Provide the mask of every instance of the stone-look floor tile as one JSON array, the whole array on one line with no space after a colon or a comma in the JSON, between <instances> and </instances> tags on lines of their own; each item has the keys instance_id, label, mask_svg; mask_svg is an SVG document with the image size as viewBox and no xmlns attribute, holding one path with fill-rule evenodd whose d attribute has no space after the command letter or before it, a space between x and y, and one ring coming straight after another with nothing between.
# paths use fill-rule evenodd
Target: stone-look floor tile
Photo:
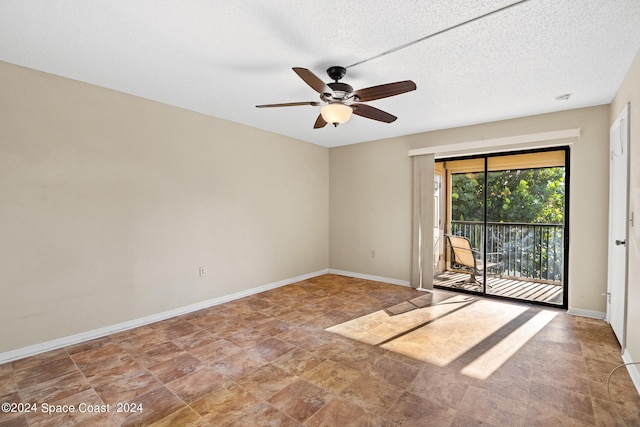
<instances>
[{"instance_id":1,"label":"stone-look floor tile","mask_svg":"<svg viewBox=\"0 0 640 427\"><path fill-rule=\"evenodd\" d=\"M279 316L278 319L294 326L305 326L315 318L315 317L321 313L317 313L313 314L305 313L295 310L289 313Z\"/></svg>"},{"instance_id":2,"label":"stone-look floor tile","mask_svg":"<svg viewBox=\"0 0 640 427\"><path fill-rule=\"evenodd\" d=\"M180 409L187 408L186 404L173 393L165 387L161 386L128 402L121 402L121 406L122 412L117 412L118 407L113 415L121 425L134 426L132 425L146 426L162 419Z\"/></svg>"},{"instance_id":3,"label":"stone-look floor tile","mask_svg":"<svg viewBox=\"0 0 640 427\"><path fill-rule=\"evenodd\" d=\"M588 423L570 417L555 407L539 402L531 401L528 406L524 425L527 427L540 427L559 426L576 427L595 426L595 421Z\"/></svg>"},{"instance_id":4,"label":"stone-look floor tile","mask_svg":"<svg viewBox=\"0 0 640 427\"><path fill-rule=\"evenodd\" d=\"M72 372L50 380L37 383L29 387L23 388L20 392L22 398L24 402L54 402L61 399L78 393L91 388L88 382L78 369Z\"/></svg>"},{"instance_id":5,"label":"stone-look floor tile","mask_svg":"<svg viewBox=\"0 0 640 427\"><path fill-rule=\"evenodd\" d=\"M314 319L310 325L316 327L324 329L332 327L346 322L353 317L341 311L337 310L332 310L322 314Z\"/></svg>"},{"instance_id":6,"label":"stone-look floor tile","mask_svg":"<svg viewBox=\"0 0 640 427\"><path fill-rule=\"evenodd\" d=\"M355 381L341 392L339 396L344 399L352 402L370 412L379 415L383 415L389 407L396 403L396 402L402 394L402 390L385 382L381 382L377 380L369 375L365 374Z\"/></svg>"},{"instance_id":7,"label":"stone-look floor tile","mask_svg":"<svg viewBox=\"0 0 640 427\"><path fill-rule=\"evenodd\" d=\"M387 357L381 357L368 371L373 378L390 384L400 389L405 390L414 380L420 371L417 367L406 364L403 362L394 360Z\"/></svg>"},{"instance_id":8,"label":"stone-look floor tile","mask_svg":"<svg viewBox=\"0 0 640 427\"><path fill-rule=\"evenodd\" d=\"M338 354L333 356L332 360L340 363L347 367L361 371L365 371L373 366L382 356L379 352L373 351L366 347L355 346L350 351Z\"/></svg>"},{"instance_id":9,"label":"stone-look floor tile","mask_svg":"<svg viewBox=\"0 0 640 427\"><path fill-rule=\"evenodd\" d=\"M585 362L583 358L576 359L572 358L566 359L561 356L559 361L552 364L548 364L548 358L546 363L534 365L534 377L537 382L568 390L586 394L590 393L588 376Z\"/></svg>"},{"instance_id":10,"label":"stone-look floor tile","mask_svg":"<svg viewBox=\"0 0 640 427\"><path fill-rule=\"evenodd\" d=\"M145 325L154 330L160 330L168 328L176 324L182 323L184 321L178 316L174 316L176 317L171 317L166 319L157 321L147 325Z\"/></svg>"},{"instance_id":11,"label":"stone-look floor tile","mask_svg":"<svg viewBox=\"0 0 640 427\"><path fill-rule=\"evenodd\" d=\"M14 377L20 389L26 388L35 385L39 383L46 382L55 378L75 372L78 372L78 368L69 356L61 358L57 358L52 360L47 360L36 366L31 367L27 369L17 370L14 373Z\"/></svg>"},{"instance_id":12,"label":"stone-look floor tile","mask_svg":"<svg viewBox=\"0 0 640 427\"><path fill-rule=\"evenodd\" d=\"M252 313L241 317L241 321L246 327L250 327L253 329L258 329L257 327L262 324L272 320L272 317L267 315L260 312L252 312Z\"/></svg>"},{"instance_id":13,"label":"stone-look floor tile","mask_svg":"<svg viewBox=\"0 0 640 427\"><path fill-rule=\"evenodd\" d=\"M256 329L270 336L275 336L284 332L288 330L292 326L285 322L278 319L272 319L269 321L256 326Z\"/></svg>"},{"instance_id":14,"label":"stone-look floor tile","mask_svg":"<svg viewBox=\"0 0 640 427\"><path fill-rule=\"evenodd\" d=\"M11 365L11 363L2 363L4 364L0 364L0 379L8 375L10 375L13 373L13 369Z\"/></svg>"},{"instance_id":15,"label":"stone-look floor tile","mask_svg":"<svg viewBox=\"0 0 640 427\"><path fill-rule=\"evenodd\" d=\"M82 361L76 359L76 363L80 368L83 374L87 379L92 387L98 387L112 382L121 379L142 369L142 366L129 354L122 350L117 353L102 357L96 358L86 357L87 353L96 352L100 351L101 349L80 353L73 358L78 358L83 357Z\"/></svg>"},{"instance_id":16,"label":"stone-look floor tile","mask_svg":"<svg viewBox=\"0 0 640 427\"><path fill-rule=\"evenodd\" d=\"M239 378L253 372L259 368L268 364L268 362L256 355L249 353L243 352L211 364L208 366L213 370L228 378Z\"/></svg>"},{"instance_id":17,"label":"stone-look floor tile","mask_svg":"<svg viewBox=\"0 0 640 427\"><path fill-rule=\"evenodd\" d=\"M112 334L109 336L113 341L118 342L126 341L141 336L143 336L149 333L153 332L153 329L147 325L138 327L117 333Z\"/></svg>"},{"instance_id":18,"label":"stone-look floor tile","mask_svg":"<svg viewBox=\"0 0 640 427\"><path fill-rule=\"evenodd\" d=\"M465 376L456 372L451 372L433 367L424 367L413 381L407 388L408 391L419 396L424 399L430 401L436 401L453 408L456 409L464 396L468 388L474 382Z\"/></svg>"},{"instance_id":19,"label":"stone-look floor tile","mask_svg":"<svg viewBox=\"0 0 640 427\"><path fill-rule=\"evenodd\" d=\"M146 370L141 369L128 375L124 375L112 382L94 388L103 401L111 405L115 405L120 402L128 402L133 401L138 397L158 388L163 385L157 379Z\"/></svg>"},{"instance_id":20,"label":"stone-look floor tile","mask_svg":"<svg viewBox=\"0 0 640 427\"><path fill-rule=\"evenodd\" d=\"M206 421L215 426L228 424L241 416L255 406L260 404L261 400L254 396L241 386L234 382L230 381L223 384L190 406L202 416Z\"/></svg>"},{"instance_id":21,"label":"stone-look floor tile","mask_svg":"<svg viewBox=\"0 0 640 427\"><path fill-rule=\"evenodd\" d=\"M205 395L211 392L225 382L226 378L221 374L210 368L206 367L197 371L179 378L166 384L166 386L185 402L191 404Z\"/></svg>"},{"instance_id":22,"label":"stone-look floor tile","mask_svg":"<svg viewBox=\"0 0 640 427\"><path fill-rule=\"evenodd\" d=\"M150 350L169 341L163 330L153 330L146 334L129 339L118 343L121 347L135 357L138 357L143 355Z\"/></svg>"},{"instance_id":23,"label":"stone-look floor tile","mask_svg":"<svg viewBox=\"0 0 640 427\"><path fill-rule=\"evenodd\" d=\"M148 368L170 360L183 355L187 354L186 352L175 344L170 342L166 342L146 350L141 354L136 357L137 360L143 367Z\"/></svg>"},{"instance_id":24,"label":"stone-look floor tile","mask_svg":"<svg viewBox=\"0 0 640 427\"><path fill-rule=\"evenodd\" d=\"M595 398L592 400L596 426L623 426L628 425L620 415L615 403L605 400Z\"/></svg>"},{"instance_id":25,"label":"stone-look floor tile","mask_svg":"<svg viewBox=\"0 0 640 427\"><path fill-rule=\"evenodd\" d=\"M367 426L374 427L382 427L391 426L390 422L377 415L368 412L359 406L340 398L335 398L326 405L305 422L305 426L310 427L330 426L353 427Z\"/></svg>"},{"instance_id":26,"label":"stone-look floor tile","mask_svg":"<svg viewBox=\"0 0 640 427\"><path fill-rule=\"evenodd\" d=\"M189 407L184 407L161 419L153 423L148 427L172 427L176 426L185 427L204 427L209 424L197 413Z\"/></svg>"},{"instance_id":27,"label":"stone-look floor tile","mask_svg":"<svg viewBox=\"0 0 640 427\"><path fill-rule=\"evenodd\" d=\"M485 393L496 397L497 398L526 402L529 396L530 382L527 376L518 376L517 371L510 371L515 373L511 375L494 375L483 381L475 383L474 387L481 389Z\"/></svg>"},{"instance_id":28,"label":"stone-look floor tile","mask_svg":"<svg viewBox=\"0 0 640 427\"><path fill-rule=\"evenodd\" d=\"M450 426L456 414L456 410L443 402L435 400L426 400L407 392L401 393L397 400L384 415L384 418L397 425L418 427L427 425L440 426Z\"/></svg>"},{"instance_id":29,"label":"stone-look floor tile","mask_svg":"<svg viewBox=\"0 0 640 427\"><path fill-rule=\"evenodd\" d=\"M329 392L338 393L362 376L361 371L348 367L338 362L330 360L325 360L314 368L303 373L302 375L305 379Z\"/></svg>"},{"instance_id":30,"label":"stone-look floor tile","mask_svg":"<svg viewBox=\"0 0 640 427\"><path fill-rule=\"evenodd\" d=\"M13 413L9 414L0 414L0 427L28 427L29 425L27 420L26 415L19 413Z\"/></svg>"},{"instance_id":31,"label":"stone-look floor tile","mask_svg":"<svg viewBox=\"0 0 640 427\"><path fill-rule=\"evenodd\" d=\"M10 407L8 412L0 411L0 427L19 426L27 426L28 424L26 415L24 411L18 411L19 407ZM39 403L37 402L31 402L23 401L17 391L4 395L0 395L0 403L18 404L23 403Z\"/></svg>"},{"instance_id":32,"label":"stone-look floor tile","mask_svg":"<svg viewBox=\"0 0 640 427\"><path fill-rule=\"evenodd\" d=\"M386 350L381 347L376 347L379 351L383 352L386 357L396 360L415 367L422 368L426 363L420 360L420 359L409 357L401 353Z\"/></svg>"},{"instance_id":33,"label":"stone-look floor tile","mask_svg":"<svg viewBox=\"0 0 640 427\"><path fill-rule=\"evenodd\" d=\"M58 349L32 356L21 359L11 362L11 366L14 371L33 368L38 366L44 363L63 358L63 359L68 357L68 353L63 349Z\"/></svg>"},{"instance_id":34,"label":"stone-look floor tile","mask_svg":"<svg viewBox=\"0 0 640 427\"><path fill-rule=\"evenodd\" d=\"M245 350L246 352L269 362L274 360L295 348L292 344L274 338L270 338Z\"/></svg>"},{"instance_id":35,"label":"stone-look floor tile","mask_svg":"<svg viewBox=\"0 0 640 427\"><path fill-rule=\"evenodd\" d=\"M180 320L176 322L164 328L163 327L164 335L167 339L172 340L195 333L204 329L190 322Z\"/></svg>"},{"instance_id":36,"label":"stone-look floor tile","mask_svg":"<svg viewBox=\"0 0 640 427\"><path fill-rule=\"evenodd\" d=\"M628 372L624 367L617 363L588 358L585 358L588 373L591 397L619 402L631 401L635 398L636 400L640 399L634 389L633 383Z\"/></svg>"},{"instance_id":37,"label":"stone-look floor tile","mask_svg":"<svg viewBox=\"0 0 640 427\"><path fill-rule=\"evenodd\" d=\"M18 411L18 406L10 406L9 408L0 412L0 427L10 426L15 425L19 426L28 425L24 411ZM32 402L23 402L18 392L3 395L0 395L0 403L12 404L29 403Z\"/></svg>"},{"instance_id":38,"label":"stone-look floor tile","mask_svg":"<svg viewBox=\"0 0 640 427\"><path fill-rule=\"evenodd\" d=\"M97 415L91 412L81 412L79 409L81 404L93 407L103 405L102 401L93 389L88 389L67 397L54 402L45 402L39 404L38 412L32 412L27 414L27 418L30 426L52 426L75 425L87 422ZM49 404L49 413L45 412L43 403ZM64 406L75 408L74 412L66 411Z\"/></svg>"},{"instance_id":39,"label":"stone-look floor tile","mask_svg":"<svg viewBox=\"0 0 640 427\"><path fill-rule=\"evenodd\" d=\"M188 352L203 362L212 363L229 357L241 352L242 348L225 339L220 338L212 342L207 342L200 346L195 346L189 349Z\"/></svg>"},{"instance_id":40,"label":"stone-look floor tile","mask_svg":"<svg viewBox=\"0 0 640 427\"><path fill-rule=\"evenodd\" d=\"M247 298L247 303L251 308L252 310L256 311L260 311L269 308L275 304L267 299L262 297L262 295L253 295Z\"/></svg>"},{"instance_id":41,"label":"stone-look floor tile","mask_svg":"<svg viewBox=\"0 0 640 427\"><path fill-rule=\"evenodd\" d=\"M280 303L266 309L261 310L262 313L277 319L286 323L292 326L292 325L286 322L287 316L296 311L296 307L295 307L297 299L290 296L288 299Z\"/></svg>"},{"instance_id":42,"label":"stone-look floor tile","mask_svg":"<svg viewBox=\"0 0 640 427\"><path fill-rule=\"evenodd\" d=\"M9 394L18 391L18 386L16 378L14 376L9 364L5 364L10 368L6 369L0 373L0 396L8 395Z\"/></svg>"},{"instance_id":43,"label":"stone-look floor tile","mask_svg":"<svg viewBox=\"0 0 640 427\"><path fill-rule=\"evenodd\" d=\"M622 363L619 346L617 344L617 340L615 344L607 343L608 339L606 338L601 339L593 338L586 341L582 341L582 352L584 356L589 358ZM614 339L610 341L616 340Z\"/></svg>"},{"instance_id":44,"label":"stone-look floor tile","mask_svg":"<svg viewBox=\"0 0 640 427\"><path fill-rule=\"evenodd\" d=\"M563 388L558 388L550 385L539 383L534 380L531 382L530 393L530 402L539 403L549 407L552 407L566 415L568 417L581 422L594 424L594 412L590 395L567 390Z\"/></svg>"},{"instance_id":45,"label":"stone-look floor tile","mask_svg":"<svg viewBox=\"0 0 640 427\"><path fill-rule=\"evenodd\" d=\"M99 348L105 345L113 342L110 336L99 338L67 347L64 349L71 355L82 352Z\"/></svg>"},{"instance_id":46,"label":"stone-look floor tile","mask_svg":"<svg viewBox=\"0 0 640 427\"><path fill-rule=\"evenodd\" d=\"M305 349L309 351L312 351L319 355L324 359L331 359L339 354L350 351L353 347L349 344L343 341L327 342L319 344L317 343L312 343L312 339L302 344L300 347Z\"/></svg>"},{"instance_id":47,"label":"stone-look floor tile","mask_svg":"<svg viewBox=\"0 0 640 427\"><path fill-rule=\"evenodd\" d=\"M272 337L271 336L261 331L251 328L247 328L234 334L227 339L234 344L242 348L247 348L253 346L262 342Z\"/></svg>"},{"instance_id":48,"label":"stone-look floor tile","mask_svg":"<svg viewBox=\"0 0 640 427\"><path fill-rule=\"evenodd\" d=\"M198 331L191 334L175 338L170 342L172 342L184 350L189 351L194 348L203 346L211 343L218 340L219 338L213 334L206 330L203 329Z\"/></svg>"},{"instance_id":49,"label":"stone-look floor tile","mask_svg":"<svg viewBox=\"0 0 640 427\"><path fill-rule=\"evenodd\" d=\"M264 402L243 412L241 416L227 424L226 427L248 427L246 426L259 427L263 426L266 427L274 426L281 427L297 427L302 425L292 418L288 416L266 402Z\"/></svg>"},{"instance_id":50,"label":"stone-look floor tile","mask_svg":"<svg viewBox=\"0 0 640 427\"><path fill-rule=\"evenodd\" d=\"M490 391L472 386L470 386L461 401L453 425L470 425L470 420L476 421L473 423L494 426L523 426L527 409L528 399L518 400L506 398L502 396L495 395Z\"/></svg>"},{"instance_id":51,"label":"stone-look floor tile","mask_svg":"<svg viewBox=\"0 0 640 427\"><path fill-rule=\"evenodd\" d=\"M275 336L276 338L289 343L296 346L299 346L309 340L312 336L312 330L308 328L297 326L293 326L288 329L284 332Z\"/></svg>"},{"instance_id":52,"label":"stone-look floor tile","mask_svg":"<svg viewBox=\"0 0 640 427\"><path fill-rule=\"evenodd\" d=\"M116 417L109 413L98 413L88 418L84 419L76 423L74 421L74 427L112 427L117 425L121 425L116 418Z\"/></svg>"},{"instance_id":53,"label":"stone-look floor tile","mask_svg":"<svg viewBox=\"0 0 640 427\"><path fill-rule=\"evenodd\" d=\"M100 346L72 354L71 357L81 370L86 365L95 363L99 361L106 360L116 357L126 352L123 349L118 343L112 340L111 342L107 342Z\"/></svg>"},{"instance_id":54,"label":"stone-look floor tile","mask_svg":"<svg viewBox=\"0 0 640 427\"><path fill-rule=\"evenodd\" d=\"M236 382L258 398L265 400L295 381L297 377L288 373L282 369L274 365L268 364L247 375L236 380Z\"/></svg>"},{"instance_id":55,"label":"stone-look floor tile","mask_svg":"<svg viewBox=\"0 0 640 427\"><path fill-rule=\"evenodd\" d=\"M190 322L199 327L207 329L211 327L214 327L218 325L227 323L228 319L227 317L219 313L209 313L190 320Z\"/></svg>"},{"instance_id":56,"label":"stone-look floor tile","mask_svg":"<svg viewBox=\"0 0 640 427\"><path fill-rule=\"evenodd\" d=\"M295 349L283 355L271 363L281 368L291 374L300 376L304 372L313 368L322 362L323 359L314 352L312 352L299 348L295 348Z\"/></svg>"},{"instance_id":57,"label":"stone-look floor tile","mask_svg":"<svg viewBox=\"0 0 640 427\"><path fill-rule=\"evenodd\" d=\"M336 275L324 275L231 302L60 349L0 365L0 400L19 403L34 399L57 403L109 403L141 401L146 412L135 414L93 413L85 414L0 414L0 426L41 425L105 426L122 425L260 425L311 426L322 425L487 425L531 426L566 425L637 425L640 418L640 398L626 369L620 368L612 375L610 396L605 384L611 370L622 363L619 345L609 325L600 320L571 316L558 309L555 317L484 380L463 374L464 368L510 335L533 309L497 328L507 318L494 308L503 303L477 298L455 313L456 323L449 315L386 345L378 346L386 326L392 329L401 317L423 324L421 307L435 307L453 298L468 298L439 290L428 296L412 289ZM382 310L403 305L417 308L392 317ZM376 330L348 326L367 323ZM379 322L383 314L390 325ZM510 304L506 313L513 312L515 304ZM481 310L490 304L494 310Z\"/></svg>"},{"instance_id":58,"label":"stone-look floor tile","mask_svg":"<svg viewBox=\"0 0 640 427\"><path fill-rule=\"evenodd\" d=\"M185 352L185 353L159 364L151 367L148 370L163 383L167 383L205 367L206 365L193 356Z\"/></svg>"},{"instance_id":59,"label":"stone-look floor tile","mask_svg":"<svg viewBox=\"0 0 640 427\"><path fill-rule=\"evenodd\" d=\"M628 400L614 402L617 412L624 421L629 425L638 424L638 420L640 420L640 398L637 394ZM629 394L633 393L630 390L628 393Z\"/></svg>"},{"instance_id":60,"label":"stone-look floor tile","mask_svg":"<svg viewBox=\"0 0 640 427\"><path fill-rule=\"evenodd\" d=\"M324 406L331 400L331 395L322 389L304 380L299 379L268 399L269 403L292 418L302 423L309 418Z\"/></svg>"},{"instance_id":61,"label":"stone-look floor tile","mask_svg":"<svg viewBox=\"0 0 640 427\"><path fill-rule=\"evenodd\" d=\"M588 358L584 358L586 366L588 379L591 381L605 383L610 373L620 364L618 363L596 359ZM621 373L626 373L623 367L618 369L621 370ZM614 375L618 376L617 369Z\"/></svg>"}]
</instances>

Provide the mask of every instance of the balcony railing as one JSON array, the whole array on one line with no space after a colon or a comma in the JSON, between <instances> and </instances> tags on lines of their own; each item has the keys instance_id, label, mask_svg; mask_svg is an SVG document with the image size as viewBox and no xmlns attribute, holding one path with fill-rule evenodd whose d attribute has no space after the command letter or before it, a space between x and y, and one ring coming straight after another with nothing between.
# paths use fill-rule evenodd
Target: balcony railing
<instances>
[{"instance_id":1,"label":"balcony railing","mask_svg":"<svg viewBox=\"0 0 640 427\"><path fill-rule=\"evenodd\" d=\"M564 226L555 224L506 223L487 222L487 254L501 254L502 276L551 283L563 283L564 267ZM464 236L469 239L473 248L482 251L484 247L483 240L483 222L453 221L451 225L451 234ZM487 262L498 262L501 255L488 255Z\"/></svg>"}]
</instances>

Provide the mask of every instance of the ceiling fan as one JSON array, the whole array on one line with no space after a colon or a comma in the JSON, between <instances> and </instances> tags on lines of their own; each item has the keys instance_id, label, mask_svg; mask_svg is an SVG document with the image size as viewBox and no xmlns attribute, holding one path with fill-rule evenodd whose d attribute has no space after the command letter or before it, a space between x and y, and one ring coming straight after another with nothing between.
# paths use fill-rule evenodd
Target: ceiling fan
<instances>
[{"instance_id":1,"label":"ceiling fan","mask_svg":"<svg viewBox=\"0 0 640 427\"><path fill-rule=\"evenodd\" d=\"M315 101L257 105L257 108L297 106L309 105L314 106L322 106L321 111L314 125L315 129L321 128L330 123L336 126L345 122L354 114L367 118L387 123L395 121L397 117L377 108L361 103L393 96L415 90L416 86L414 82L409 80L369 87L364 89L355 90L348 84L339 81L346 75L346 67L332 66L327 69L327 73L334 82L326 83L306 68L294 67L293 71L313 89L320 94L321 101Z\"/></svg>"}]
</instances>

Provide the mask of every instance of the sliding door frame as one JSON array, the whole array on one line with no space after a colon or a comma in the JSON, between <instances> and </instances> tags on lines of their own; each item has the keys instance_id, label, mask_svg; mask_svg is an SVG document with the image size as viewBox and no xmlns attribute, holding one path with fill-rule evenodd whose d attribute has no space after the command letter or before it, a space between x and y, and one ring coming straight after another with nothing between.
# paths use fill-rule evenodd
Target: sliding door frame
<instances>
[{"instance_id":1,"label":"sliding door frame","mask_svg":"<svg viewBox=\"0 0 640 427\"><path fill-rule=\"evenodd\" d=\"M486 268L483 272L481 291L461 289L454 289L458 292L480 295L493 298L527 303L563 309L568 309L569 264L570 224L569 220L570 212L570 189L571 185L570 150L570 145L557 146L533 149L528 149L471 155L456 156L439 158L434 161L438 162L479 159L484 159L483 219L483 237L482 241L483 263L487 265L487 254L488 244L487 239L488 208L487 203L488 189L487 185L488 173L488 162L490 158L513 155L541 153L545 152L564 151L565 182L563 226L564 230L563 241L563 263L562 304L555 304L546 302L520 299L487 293ZM450 174L446 173L444 182L446 186L446 201L447 205L445 221L450 225L451 221L450 197L451 189ZM435 287L440 289L451 290L451 288L437 285Z\"/></svg>"}]
</instances>

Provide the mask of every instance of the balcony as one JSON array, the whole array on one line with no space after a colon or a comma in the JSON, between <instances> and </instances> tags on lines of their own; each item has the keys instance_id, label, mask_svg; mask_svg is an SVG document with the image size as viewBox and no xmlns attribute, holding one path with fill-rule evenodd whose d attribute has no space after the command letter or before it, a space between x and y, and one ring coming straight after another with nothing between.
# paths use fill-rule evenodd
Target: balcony
<instances>
[{"instance_id":1,"label":"balcony","mask_svg":"<svg viewBox=\"0 0 640 427\"><path fill-rule=\"evenodd\" d=\"M564 226L559 224L505 223L487 222L487 264L496 263L497 267L487 271L487 294L498 295L525 300L561 304L564 279ZM484 223L469 221L451 221L451 234L464 236L469 239L473 248L480 251L484 248L483 237ZM447 265L446 270L436 275L434 284L446 287L456 287L474 290L467 284L459 284L468 276Z\"/></svg>"}]
</instances>

